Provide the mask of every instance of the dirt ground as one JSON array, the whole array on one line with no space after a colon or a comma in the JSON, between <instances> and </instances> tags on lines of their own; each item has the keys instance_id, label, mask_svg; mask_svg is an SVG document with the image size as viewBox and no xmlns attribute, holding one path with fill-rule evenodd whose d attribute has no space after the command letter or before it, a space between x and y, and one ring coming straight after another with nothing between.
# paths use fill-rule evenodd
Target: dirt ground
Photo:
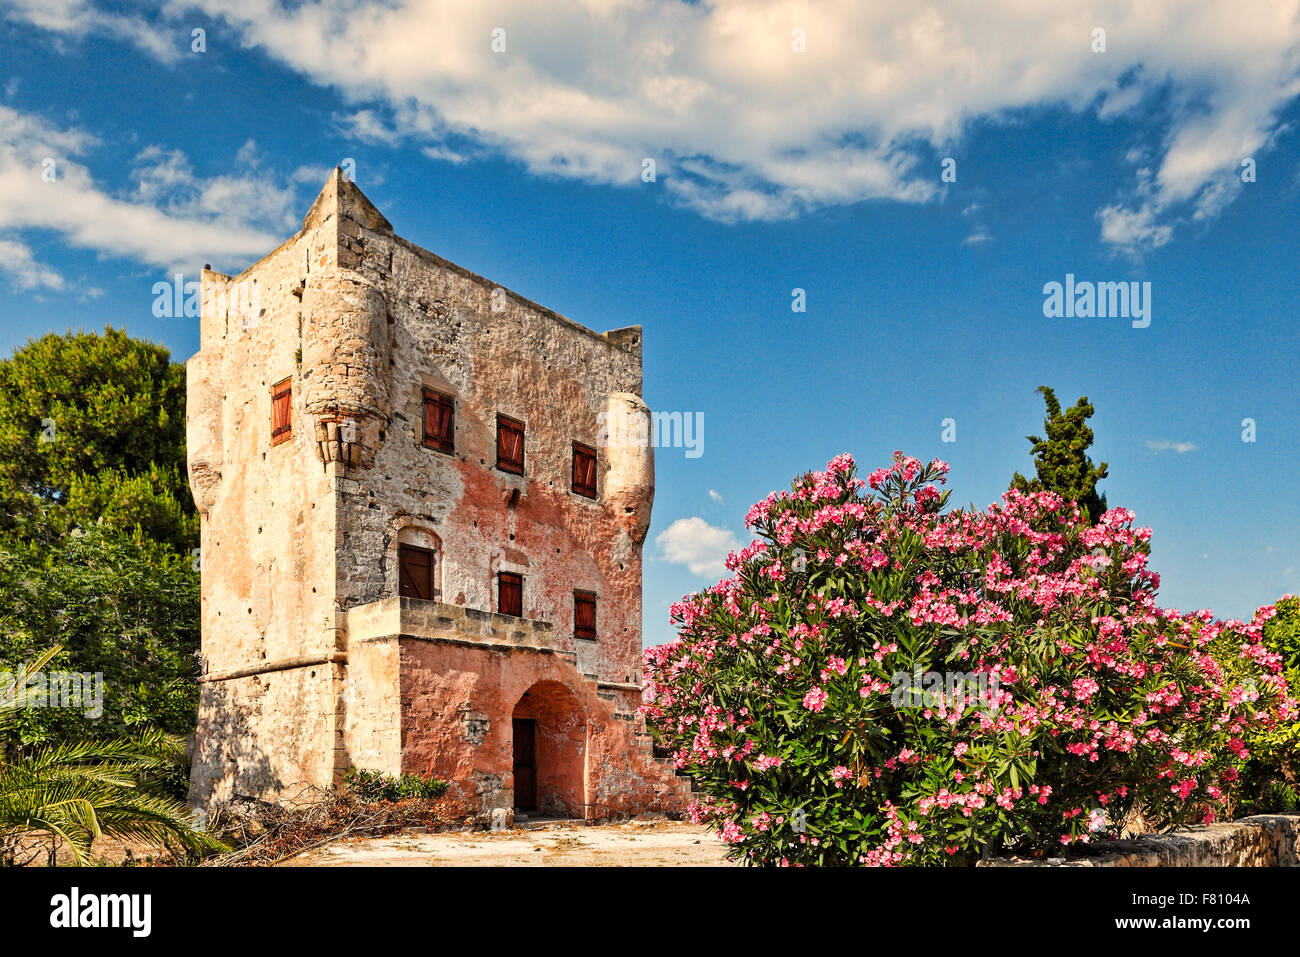
<instances>
[{"instance_id":1,"label":"dirt ground","mask_svg":"<svg viewBox=\"0 0 1300 957\"><path fill-rule=\"evenodd\" d=\"M91 861L97 865L110 866L120 866L125 864L144 865L158 863L164 866L173 866L175 862L169 853L164 849L145 842L119 840L110 838L100 838L92 842L91 849ZM50 862L48 838L42 837L18 842L18 860L23 866L44 867ZM58 841L54 861L58 867L75 865L75 856L64 842Z\"/></svg>"},{"instance_id":2,"label":"dirt ground","mask_svg":"<svg viewBox=\"0 0 1300 957\"><path fill-rule=\"evenodd\" d=\"M460 866L483 867L540 866L728 866L721 844L710 831L685 822L651 821L591 826L575 821L529 822L505 832L450 832L430 834L401 834L384 837L342 839L290 859L280 866Z\"/></svg>"}]
</instances>

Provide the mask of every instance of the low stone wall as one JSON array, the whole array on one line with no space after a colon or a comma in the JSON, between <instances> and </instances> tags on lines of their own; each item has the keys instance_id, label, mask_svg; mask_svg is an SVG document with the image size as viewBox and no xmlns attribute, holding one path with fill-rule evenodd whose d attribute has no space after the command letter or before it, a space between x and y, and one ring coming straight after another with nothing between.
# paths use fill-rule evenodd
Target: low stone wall
<instances>
[{"instance_id":1,"label":"low stone wall","mask_svg":"<svg viewBox=\"0 0 1300 957\"><path fill-rule=\"evenodd\" d=\"M1145 834L1133 839L1107 841L1087 846L1092 853L1086 857L1057 857L1041 859L1011 858L981 861L978 866L1146 867L1173 866L1213 867L1224 866L1297 866L1300 862L1300 815L1276 814L1247 817L1231 822L1192 826L1170 834Z\"/></svg>"},{"instance_id":2,"label":"low stone wall","mask_svg":"<svg viewBox=\"0 0 1300 957\"><path fill-rule=\"evenodd\" d=\"M445 603L395 596L349 609L345 615L349 642L393 637L434 638L446 641L457 640L484 647L517 648L562 652L555 638L553 623L493 613ZM573 661L573 652L565 656Z\"/></svg>"}]
</instances>

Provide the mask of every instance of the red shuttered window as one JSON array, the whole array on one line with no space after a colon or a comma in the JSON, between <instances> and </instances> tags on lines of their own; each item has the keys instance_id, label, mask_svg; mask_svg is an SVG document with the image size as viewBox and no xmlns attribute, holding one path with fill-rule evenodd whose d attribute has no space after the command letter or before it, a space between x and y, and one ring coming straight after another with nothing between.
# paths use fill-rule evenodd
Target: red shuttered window
<instances>
[{"instance_id":1,"label":"red shuttered window","mask_svg":"<svg viewBox=\"0 0 1300 957\"><path fill-rule=\"evenodd\" d=\"M272 386L272 444L277 445L289 439L292 433L291 408L292 391L290 378Z\"/></svg>"},{"instance_id":2,"label":"red shuttered window","mask_svg":"<svg viewBox=\"0 0 1300 957\"><path fill-rule=\"evenodd\" d=\"M454 452L454 417L455 403L451 396L429 389L423 389L423 446L449 453Z\"/></svg>"},{"instance_id":3,"label":"red shuttered window","mask_svg":"<svg viewBox=\"0 0 1300 957\"><path fill-rule=\"evenodd\" d=\"M593 499L597 497L596 476L596 449L576 442L573 445L572 489L575 493Z\"/></svg>"},{"instance_id":4,"label":"red shuttered window","mask_svg":"<svg viewBox=\"0 0 1300 957\"><path fill-rule=\"evenodd\" d=\"M502 415L497 416L497 467L502 470L516 474L524 474L525 448L524 423Z\"/></svg>"},{"instance_id":5,"label":"red shuttered window","mask_svg":"<svg viewBox=\"0 0 1300 957\"><path fill-rule=\"evenodd\" d=\"M522 617L522 576L514 573L500 572L499 579L498 612L501 614Z\"/></svg>"},{"instance_id":6,"label":"red shuttered window","mask_svg":"<svg viewBox=\"0 0 1300 957\"><path fill-rule=\"evenodd\" d=\"M412 546L400 545L398 550L399 572L399 596L426 600L435 600L434 579L435 556L432 551Z\"/></svg>"},{"instance_id":7,"label":"red shuttered window","mask_svg":"<svg viewBox=\"0 0 1300 957\"><path fill-rule=\"evenodd\" d=\"M574 591L574 607L575 637L582 639L595 640L597 636L596 627L596 596L594 592Z\"/></svg>"}]
</instances>

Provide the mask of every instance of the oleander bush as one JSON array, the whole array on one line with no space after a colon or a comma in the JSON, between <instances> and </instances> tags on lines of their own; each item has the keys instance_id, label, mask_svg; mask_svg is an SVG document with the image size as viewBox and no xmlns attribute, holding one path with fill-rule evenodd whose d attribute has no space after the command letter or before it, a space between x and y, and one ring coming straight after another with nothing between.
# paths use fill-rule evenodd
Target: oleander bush
<instances>
[{"instance_id":1,"label":"oleander bush","mask_svg":"<svg viewBox=\"0 0 1300 957\"><path fill-rule=\"evenodd\" d=\"M1045 851L1111 834L1135 815L1156 828L1216 819L1227 811L1248 755L1246 737L1296 717L1279 656L1261 642L1261 628L1275 610L1265 606L1247 623L1160 609L1154 601L1159 577L1147 568L1150 529L1135 528L1131 511L1110 508L1092 526L1075 504L1052 492L1012 490L988 510L947 510L946 465L895 454L893 463L861 480L846 454L754 506L746 519L757 540L727 559L731 577L672 606L678 639L646 651L646 713L653 728L706 795L691 817L714 826L735 857L752 864L966 865L985 853Z\"/></svg>"}]
</instances>

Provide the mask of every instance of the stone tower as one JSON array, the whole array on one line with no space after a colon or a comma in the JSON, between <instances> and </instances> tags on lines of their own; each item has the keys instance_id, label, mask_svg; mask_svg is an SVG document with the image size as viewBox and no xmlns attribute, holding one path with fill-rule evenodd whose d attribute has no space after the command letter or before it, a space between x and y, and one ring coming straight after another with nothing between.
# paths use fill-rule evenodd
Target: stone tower
<instances>
[{"instance_id":1,"label":"stone tower","mask_svg":"<svg viewBox=\"0 0 1300 957\"><path fill-rule=\"evenodd\" d=\"M336 784L349 767L443 777L467 814L483 817L517 810L591 818L679 808L687 783L654 757L637 708L640 696L642 546L653 500L653 458L648 442L609 443L604 436L645 436L649 418L641 394L641 329L593 332L403 240L356 187L336 169L295 235L235 278L204 269L200 351L188 362L188 473L202 523L202 679L190 798L199 806L239 796L290 802Z\"/></svg>"}]
</instances>

